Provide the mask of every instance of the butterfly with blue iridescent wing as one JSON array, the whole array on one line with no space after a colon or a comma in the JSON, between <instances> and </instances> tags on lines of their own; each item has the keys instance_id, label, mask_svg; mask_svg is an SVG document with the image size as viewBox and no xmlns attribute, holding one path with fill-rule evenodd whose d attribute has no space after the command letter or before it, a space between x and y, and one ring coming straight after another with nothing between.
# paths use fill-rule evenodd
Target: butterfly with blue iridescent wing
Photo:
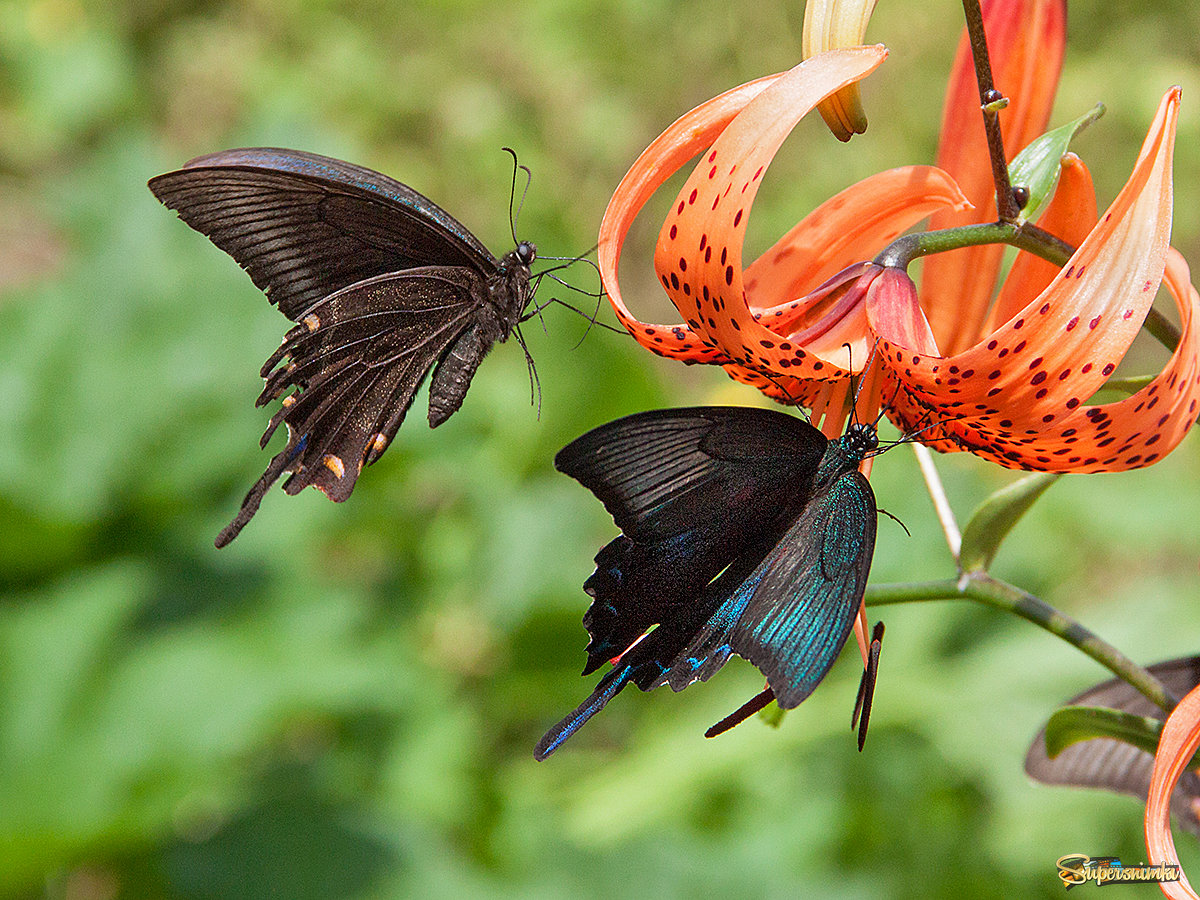
<instances>
[{"instance_id":1,"label":"butterfly with blue iridescent wing","mask_svg":"<svg viewBox=\"0 0 1200 900\"><path fill-rule=\"evenodd\" d=\"M613 421L582 436L557 454L555 467L580 481L600 499L623 532L596 555L596 570L583 586L593 601L583 620L591 638L585 676L611 659L615 663L585 702L546 733L533 752L543 760L631 682L646 691L667 683L676 691L713 676L735 652L760 668L779 707L793 708L806 698L828 672L850 633L863 596L874 547L877 514L873 491L857 466L879 446L872 424L852 424L844 437L831 442L810 424L781 412L743 407L701 407L652 411Z\"/></svg>"}]
</instances>

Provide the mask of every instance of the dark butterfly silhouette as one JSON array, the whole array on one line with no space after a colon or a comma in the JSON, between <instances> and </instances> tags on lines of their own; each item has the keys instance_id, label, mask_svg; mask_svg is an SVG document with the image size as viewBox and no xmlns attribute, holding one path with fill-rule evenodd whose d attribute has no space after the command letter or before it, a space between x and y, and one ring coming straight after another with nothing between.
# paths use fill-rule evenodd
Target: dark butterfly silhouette
<instances>
[{"instance_id":1,"label":"dark butterfly silhouette","mask_svg":"<svg viewBox=\"0 0 1200 900\"><path fill-rule=\"evenodd\" d=\"M585 676L612 659L616 664L581 705L544 735L533 754L543 760L630 682L645 691L667 683L676 691L713 676L734 651L754 663L765 675L770 688L709 732L717 734L773 699L783 708L794 708L812 692L831 667L851 631L865 588L876 536L877 514L873 491L857 466L879 446L874 425L852 424L843 438L830 442L813 426L781 412L742 407L704 407L646 412L613 421L580 437L557 454L555 467L581 482L602 501L623 533L598 552L595 571L583 588L594 599L583 620L590 638Z\"/></svg>"},{"instance_id":2,"label":"dark butterfly silhouette","mask_svg":"<svg viewBox=\"0 0 1200 900\"><path fill-rule=\"evenodd\" d=\"M148 185L158 199L236 260L286 317L297 322L261 369L266 384L256 405L283 398L260 442L264 447L281 422L287 426L289 440L245 498L238 514L216 539L218 548L232 541L257 510L266 491L283 473L291 473L283 488L291 495L312 484L336 502L348 498L363 467L377 460L395 436L420 384L432 368L428 423L435 428L459 409L476 369L491 346L515 333L532 296L530 266L537 254L534 244L524 241L497 260L462 224L420 193L382 174L338 160L298 151L266 148L230 150L193 159L182 169L152 178Z\"/></svg>"},{"instance_id":3,"label":"dark butterfly silhouette","mask_svg":"<svg viewBox=\"0 0 1200 900\"><path fill-rule=\"evenodd\" d=\"M1025 771L1034 780L1047 784L1098 788L1129 795L1146 803L1154 759L1152 755L1139 747L1111 738L1093 738L1069 745L1052 759L1047 756L1044 728L1033 740L1025 760ZM1064 705L1104 707L1165 721L1166 713L1126 682L1118 678L1096 685L1073 698ZM1166 661L1146 667L1172 695L1181 697L1200 684L1200 657L1186 657ZM1186 771L1172 793L1170 805L1176 820L1189 831L1200 836L1200 819L1197 815L1200 798L1200 777L1193 771Z\"/></svg>"}]
</instances>

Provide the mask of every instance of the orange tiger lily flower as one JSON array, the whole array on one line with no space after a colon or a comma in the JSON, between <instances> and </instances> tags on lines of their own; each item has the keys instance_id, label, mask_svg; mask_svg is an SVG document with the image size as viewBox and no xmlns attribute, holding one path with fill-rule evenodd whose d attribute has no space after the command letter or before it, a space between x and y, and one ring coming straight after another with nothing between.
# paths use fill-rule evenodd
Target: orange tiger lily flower
<instances>
[{"instance_id":1,"label":"orange tiger lily flower","mask_svg":"<svg viewBox=\"0 0 1200 900\"><path fill-rule=\"evenodd\" d=\"M602 276L619 319L644 346L665 357L723 365L733 378L755 385L777 399L811 407L828 435L840 432L851 359L860 370L877 338L882 376L873 371L860 398L866 417L887 396L890 416L907 432L935 423L921 440L941 450L968 450L1005 466L1048 471L1113 471L1152 464L1176 445L1194 422L1200 398L1200 335L1192 324L1199 300L1183 260L1168 247L1172 208L1171 167L1179 100L1177 88L1165 96L1129 182L1099 222L1090 178L1084 165L1071 157L1041 224L1080 248L1062 270L1021 253L987 319L985 305L956 321L958 294L935 283L918 297L905 276L853 289L822 281L875 253L929 212L960 213L969 206L953 178L937 167L910 167L881 173L842 192L802 221L743 272L742 245L750 209L766 166L795 123L822 99L871 72L886 56L881 46L822 53L786 73L743 85L686 114L645 150L617 189L601 224L599 255ZM1061 1L1015 0L989 5L988 27L1008 26L1011 36L997 43L996 70L1016 72L1011 56L1039 77L1018 79L1032 100L1015 93L1007 113L1034 135L1043 127L1061 52ZM616 275L624 235L641 205L682 163L703 150L702 158L676 200L659 236L654 266L684 322L671 326L642 324L625 307ZM1178 307L1183 335L1164 371L1137 394L1120 402L1093 407L1085 402L1108 379L1136 335L1163 278ZM985 283L988 300L994 288L1001 248L984 247L996 264L977 256L971 283ZM972 164L988 178L987 153L981 149ZM961 129L949 113L945 138L952 143ZM943 153L974 184L970 166ZM940 347L963 348L943 357Z\"/></svg>"},{"instance_id":2,"label":"orange tiger lily flower","mask_svg":"<svg viewBox=\"0 0 1200 900\"><path fill-rule=\"evenodd\" d=\"M1164 725L1153 767L1144 823L1147 851L1151 865L1167 864L1179 866L1179 862L1170 828L1170 799L1172 792L1200 745L1200 687L1192 690L1172 712ZM1181 868L1179 882L1166 882L1159 884L1164 895L1175 900L1197 900L1197 896Z\"/></svg>"}]
</instances>

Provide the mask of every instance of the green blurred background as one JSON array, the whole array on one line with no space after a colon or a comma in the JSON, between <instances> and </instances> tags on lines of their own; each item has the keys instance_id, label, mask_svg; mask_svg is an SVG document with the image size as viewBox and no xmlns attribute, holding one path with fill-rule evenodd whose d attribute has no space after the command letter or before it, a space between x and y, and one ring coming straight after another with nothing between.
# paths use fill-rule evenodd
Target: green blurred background
<instances>
[{"instance_id":1,"label":"green blurred background","mask_svg":"<svg viewBox=\"0 0 1200 900\"><path fill-rule=\"evenodd\" d=\"M535 739L585 695L581 584L614 526L591 495L552 469L552 453L584 430L622 414L670 404L759 401L720 373L668 364L601 330L558 308L527 332L545 395L537 418L520 349L503 345L486 361L462 411L434 434L424 424L423 397L392 447L344 505L273 491L240 539L219 553L211 541L270 457L255 445L268 414L254 408L259 368L287 325L234 263L154 201L144 182L198 154L243 145L286 145L343 157L405 180L453 211L497 253L508 250L509 145L535 173L518 231L550 255L590 248L609 194L639 150L676 116L718 91L798 62L802 5L617 0L436 3L314 0L89 2L0 0L0 898L282 898L750 896L1059 897L1053 861L1072 851L1142 860L1140 807L1124 798L1031 785L1020 768L1027 743L1056 703L1107 675L1092 661L1029 625L957 603L880 609L889 630L867 752L858 754L847 723L858 678L857 652L847 652L821 690L774 731L754 720L711 742L702 731L760 688L761 676L741 659L686 693L627 691L546 764L531 759ZM1199 651L1200 467L1194 438L1146 472L1062 479L1019 527L998 558L996 572L1069 611L1143 663ZM1177 155L1175 244L1200 262L1196 90L1200 9L1187 0L1146 5L1114 1L1078 5L1055 122L1105 100L1110 113L1077 142L1107 204L1124 180L1162 91L1182 82L1186 102ZM760 248L828 194L884 166L931 161L959 4L882 3L868 36L892 47L892 57L864 88L872 129L845 148L807 121L785 147L760 198L749 241ZM875 466L876 494L913 534L883 518L872 577L877 582L949 576L953 568L907 449ZM637 311L667 316L649 268L657 216L644 215L625 252L626 296ZM960 456L939 459L960 516L1014 474ZM1200 862L1193 839L1180 836L1185 861ZM1142 370L1164 358L1147 347Z\"/></svg>"}]
</instances>

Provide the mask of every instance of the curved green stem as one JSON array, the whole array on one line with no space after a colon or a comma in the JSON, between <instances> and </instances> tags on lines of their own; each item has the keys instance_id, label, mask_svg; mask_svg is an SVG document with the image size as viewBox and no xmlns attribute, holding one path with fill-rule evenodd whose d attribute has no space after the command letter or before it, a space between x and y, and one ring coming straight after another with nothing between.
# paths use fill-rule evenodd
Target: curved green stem
<instances>
[{"instance_id":1,"label":"curved green stem","mask_svg":"<svg viewBox=\"0 0 1200 900\"><path fill-rule=\"evenodd\" d=\"M1077 249L1050 233L1030 223L1020 225L1001 222L993 222L904 235L885 248L873 261L877 265L905 269L917 258L964 247L988 244L1007 244L1035 255L1061 267ZM1151 307L1143 326L1147 332L1169 350L1175 352L1181 336L1179 329L1159 312Z\"/></svg>"},{"instance_id":2,"label":"curved green stem","mask_svg":"<svg viewBox=\"0 0 1200 900\"><path fill-rule=\"evenodd\" d=\"M1021 617L1068 642L1107 668L1166 712L1173 708L1176 701L1155 677L1083 625L1033 595L1007 583L978 572L961 579L868 586L865 599L868 605L913 602L941 599L957 599L972 600Z\"/></svg>"}]
</instances>

